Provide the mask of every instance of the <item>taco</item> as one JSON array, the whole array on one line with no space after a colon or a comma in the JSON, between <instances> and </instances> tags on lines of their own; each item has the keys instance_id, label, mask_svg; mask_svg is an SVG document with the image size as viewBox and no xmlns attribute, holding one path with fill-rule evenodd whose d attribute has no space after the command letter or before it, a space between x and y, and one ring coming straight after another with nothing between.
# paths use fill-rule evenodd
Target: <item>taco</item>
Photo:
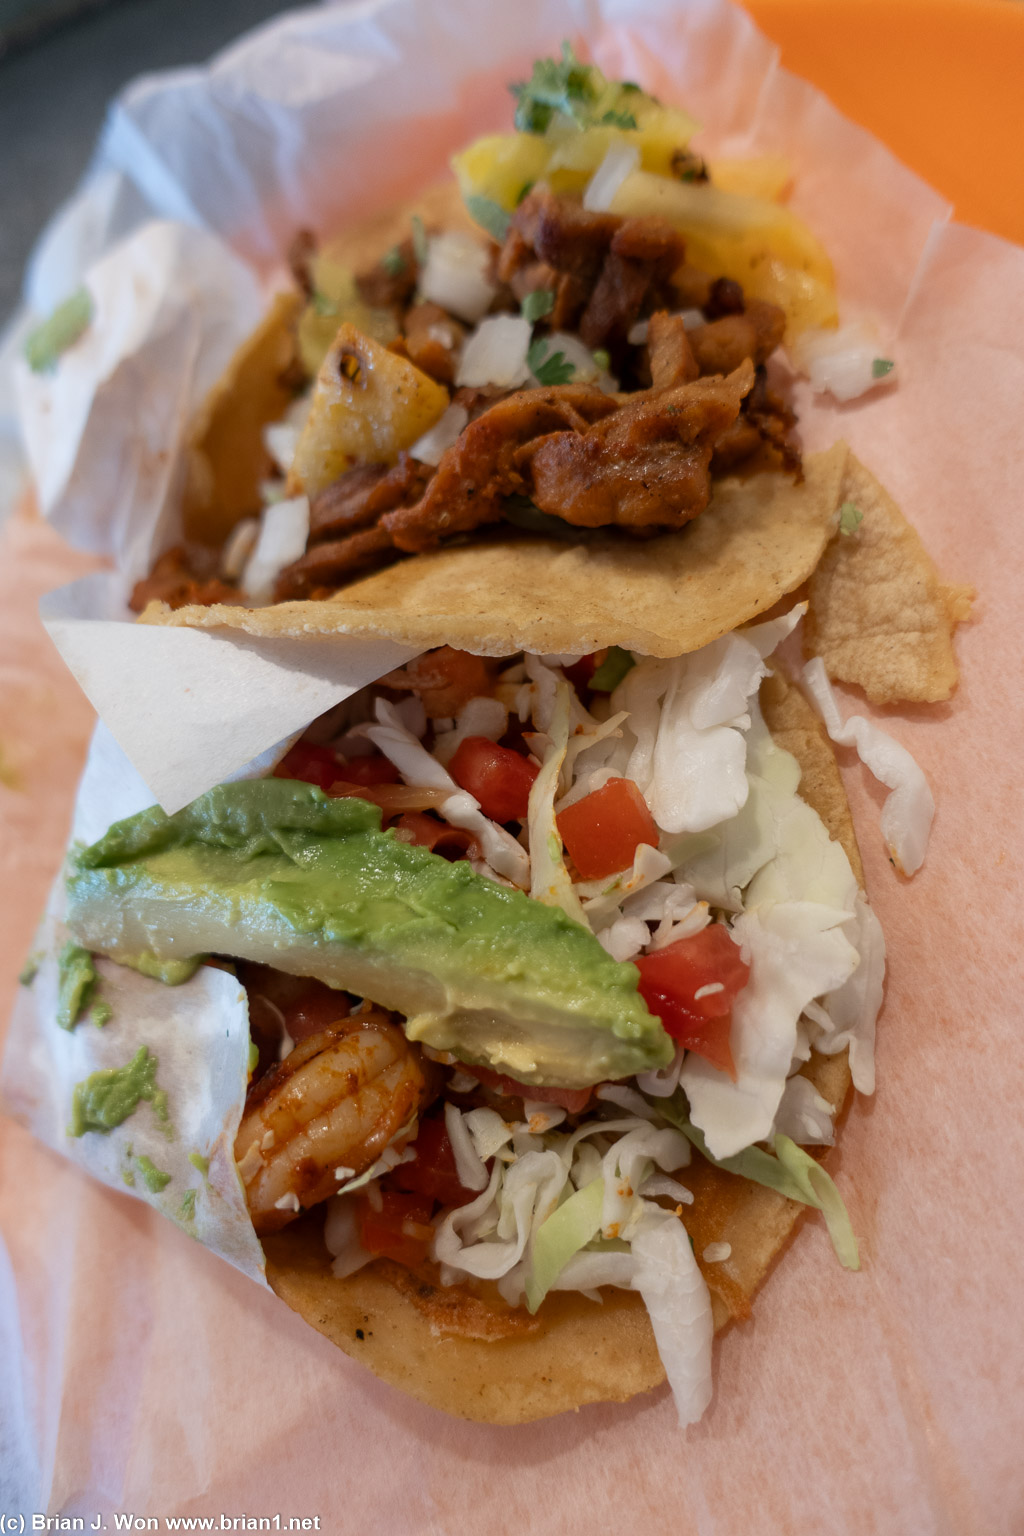
<instances>
[{"instance_id":1,"label":"taco","mask_svg":"<svg viewBox=\"0 0 1024 1536\"><path fill-rule=\"evenodd\" d=\"M155 621L182 609L181 623L240 625L255 634L347 630L398 581L426 614L450 617L437 594L464 589L500 566L513 593L530 593L539 570L557 560L562 601L572 611L616 567L626 587L658 580L675 605L719 575L719 560L785 573L786 586L765 585L719 632L748 620L808 577L822 551L810 545L794 559L793 527L812 517L824 537L834 512L815 466L804 468L793 435L795 416L768 373L782 340L835 319L831 266L814 235L776 199L734 189L735 165L706 166L689 146L697 123L632 86L616 84L566 50L561 61L539 61L530 83L517 88L517 133L483 138L455 158L455 181L320 248L308 231L298 237L292 260L302 295L283 295L234 362L194 428L181 523L185 544L164 553L134 592L133 606ZM672 631L656 632L656 654L675 655L692 642ZM567 92L557 110L548 105L552 71ZM262 419L278 474L254 436ZM762 190L780 190L778 165ZM299 393L282 417L286 389Z\"/></svg>"},{"instance_id":2,"label":"taco","mask_svg":"<svg viewBox=\"0 0 1024 1536\"><path fill-rule=\"evenodd\" d=\"M492 1422L520 1422L600 1399L623 1400L670 1377L684 1422L698 1417L709 1400L712 1328L748 1314L751 1296L805 1205L824 1209L843 1263L856 1266L856 1244L834 1185L804 1145L829 1145L851 1080L871 1088L870 1041L881 994L881 936L860 891L861 867L833 754L808 704L765 662L801 610L667 662L614 649L582 662L525 654L495 662L442 648L380 681L295 745L269 780L223 786L171 818L154 809L117 825L73 861L67 922L84 948L177 980L210 952L245 983L258 1062L234 1150L273 1288L310 1322L392 1384L449 1412Z\"/></svg>"}]
</instances>

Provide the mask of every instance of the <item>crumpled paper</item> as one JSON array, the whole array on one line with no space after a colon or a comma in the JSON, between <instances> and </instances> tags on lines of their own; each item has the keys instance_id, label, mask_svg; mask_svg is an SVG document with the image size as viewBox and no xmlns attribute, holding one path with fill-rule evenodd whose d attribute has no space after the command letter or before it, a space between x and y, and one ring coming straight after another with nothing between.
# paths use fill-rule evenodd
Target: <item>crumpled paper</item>
<instances>
[{"instance_id":1,"label":"crumpled paper","mask_svg":"<svg viewBox=\"0 0 1024 1536\"><path fill-rule=\"evenodd\" d=\"M309 150L299 129L268 142L268 125L288 106L347 145L324 206L392 197L429 172L443 148L508 112L496 82L522 73L562 35L583 31L601 63L687 102L719 137L766 149L796 149L800 205L836 256L842 292L889 325L901 382L845 409L805 402L805 435L816 443L842 432L905 505L946 574L980 589L979 619L959 640L963 682L951 705L886 720L927 771L940 804L928 861L911 886L896 880L875 838L863 838L869 892L887 933L892 966L879 1041L879 1095L849 1114L834 1167L862 1242L864 1272L852 1277L834 1267L820 1223L808 1223L758 1296L754 1319L716 1346L716 1399L704 1423L681 1439L667 1394L513 1430L455 1423L388 1390L152 1212L102 1190L4 1126L0 1213L11 1262L0 1291L19 1311L26 1349L9 1357L10 1403L30 1405L15 1467L26 1506L86 1514L129 1507L145 1513L320 1515L323 1530L462 1532L470 1519L485 1529L690 1531L725 1536L756 1530L1009 1533L1024 1509L1020 1453L1024 1340L1013 1324L1024 1257L1017 1218L1022 1137L1012 1067L1019 1059L1019 1011L1011 979L1024 848L1016 784L1019 728L1004 689L1024 664L1019 618L1018 427L1013 405L1024 381L1024 254L993 238L943 224L944 204L812 91L776 68L772 51L742 15L719 3L575 6L542 0L491 13L457 0L441 9L402 2L296 14L240 46L213 68L145 82L121 99L107 143L119 173L169 200L160 210L217 223L206 168L258 178L260 217L232 189L222 204L240 249L263 264L305 204L299 173ZM34 821L0 803L24 906L42 899L56 836L30 847ZM846 763L851 803L861 827L878 814L873 789ZM44 738L52 718L25 692L19 718L28 740ZM29 947L29 912L16 913L3 945ZM25 793L44 822L54 806L30 781ZM16 591L0 622L29 623ZM353 109L334 124L343 85Z\"/></svg>"},{"instance_id":2,"label":"crumpled paper","mask_svg":"<svg viewBox=\"0 0 1024 1536\"><path fill-rule=\"evenodd\" d=\"M247 1082L249 1036L247 995L235 976L204 966L182 987L166 987L104 959L96 959L98 979L73 1030L58 1027L58 955L69 936L65 923L64 871L57 876L19 991L8 1034L0 1077L3 1107L43 1141L110 1187L127 1187L252 1278L265 1284L263 1254L252 1227L232 1153ZM100 722L93 737L73 815L70 842L88 845L102 835L112 822L153 804L149 791ZM143 1045L157 1061L156 1086L168 1097L166 1122L145 1101L114 1131L73 1136L69 1129L74 1088L95 1072L125 1066ZM170 1181L161 1190L148 1189L144 1159ZM97 1001L111 1011L107 1024L96 1026L88 1012Z\"/></svg>"}]
</instances>

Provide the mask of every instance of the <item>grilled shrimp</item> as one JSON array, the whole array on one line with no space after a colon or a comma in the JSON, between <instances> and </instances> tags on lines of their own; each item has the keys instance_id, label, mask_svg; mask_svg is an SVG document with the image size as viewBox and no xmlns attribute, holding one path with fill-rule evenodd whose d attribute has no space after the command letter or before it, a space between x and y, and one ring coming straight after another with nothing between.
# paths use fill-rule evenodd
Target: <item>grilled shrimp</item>
<instances>
[{"instance_id":1,"label":"grilled shrimp","mask_svg":"<svg viewBox=\"0 0 1024 1536\"><path fill-rule=\"evenodd\" d=\"M343 1178L365 1171L432 1094L433 1070L387 1015L372 1011L335 1023L302 1041L286 1058L251 1087L235 1143L235 1156L244 1185L253 1225L260 1235L286 1226L302 1209L323 1201L339 1189L336 1170L344 1168Z\"/></svg>"}]
</instances>

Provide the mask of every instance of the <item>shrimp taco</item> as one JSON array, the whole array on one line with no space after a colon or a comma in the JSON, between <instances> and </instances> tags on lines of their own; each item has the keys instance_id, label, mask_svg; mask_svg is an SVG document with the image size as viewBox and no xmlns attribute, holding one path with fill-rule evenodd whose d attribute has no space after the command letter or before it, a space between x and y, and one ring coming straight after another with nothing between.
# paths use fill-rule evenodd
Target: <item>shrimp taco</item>
<instances>
[{"instance_id":1,"label":"shrimp taco","mask_svg":"<svg viewBox=\"0 0 1024 1536\"><path fill-rule=\"evenodd\" d=\"M829 1146L850 1082L872 1088L871 1043L882 986L882 937L860 890L861 866L831 747L808 704L766 660L799 616L799 609L670 661L614 650L581 659L521 653L498 662L443 648L388 676L315 725L268 779L219 787L171 818L154 808L117 825L77 857L68 883L70 932L85 949L178 981L205 956L235 968L248 993L255 1068L234 1151L272 1287L313 1325L388 1381L446 1411L491 1422L521 1422L599 1399L626 1399L669 1376L684 1423L699 1417L710 1399L712 1330L748 1313L751 1295L804 1207L823 1209L842 1262L856 1268L857 1246L836 1188L811 1152Z\"/></svg>"}]
</instances>

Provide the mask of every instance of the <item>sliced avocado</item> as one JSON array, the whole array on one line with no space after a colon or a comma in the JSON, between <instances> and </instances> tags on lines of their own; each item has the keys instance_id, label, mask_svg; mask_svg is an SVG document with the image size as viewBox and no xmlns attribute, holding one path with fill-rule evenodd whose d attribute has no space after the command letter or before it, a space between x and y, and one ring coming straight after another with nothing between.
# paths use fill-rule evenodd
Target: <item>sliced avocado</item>
<instances>
[{"instance_id":1,"label":"sliced avocado","mask_svg":"<svg viewBox=\"0 0 1024 1536\"><path fill-rule=\"evenodd\" d=\"M219 786L170 818L156 807L114 825L101 840L78 855L68 882L68 924L81 942L122 962L184 960L210 952L259 961L367 997L406 1016L407 1036L535 1085L585 1086L662 1066L672 1058L673 1044L639 997L637 968L611 960L593 935L562 912L474 873L466 862L452 863L381 830L380 808L354 798L331 799L309 784L269 779Z\"/></svg>"}]
</instances>

